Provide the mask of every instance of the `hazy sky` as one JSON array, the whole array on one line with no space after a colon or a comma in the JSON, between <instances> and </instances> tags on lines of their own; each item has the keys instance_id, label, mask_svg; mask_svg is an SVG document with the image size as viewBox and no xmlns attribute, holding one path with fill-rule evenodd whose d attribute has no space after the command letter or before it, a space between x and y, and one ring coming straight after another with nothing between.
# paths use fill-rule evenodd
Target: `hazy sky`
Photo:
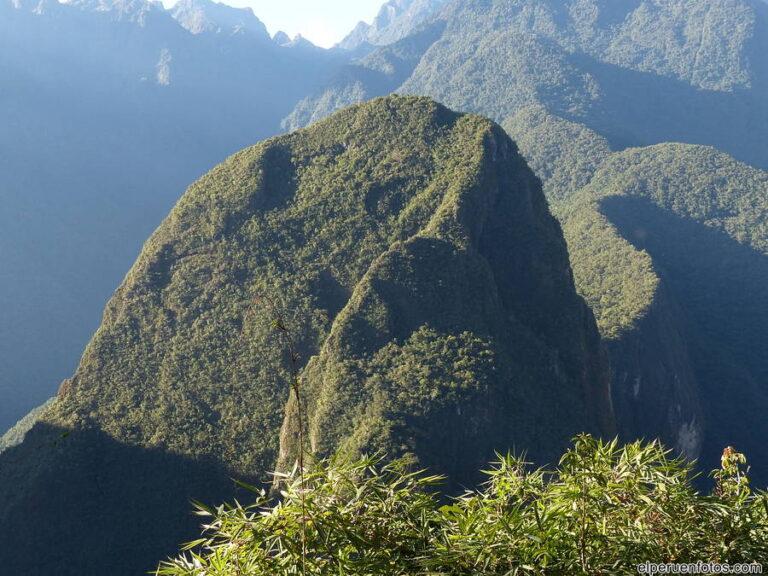
<instances>
[{"instance_id":1,"label":"hazy sky","mask_svg":"<svg viewBox=\"0 0 768 576\"><path fill-rule=\"evenodd\" d=\"M250 6L258 18L263 21L272 35L279 30L285 31L292 37L298 33L320 46L329 47L340 40L361 20L370 23L386 0L223 0L223 3L235 6ZM163 0L166 5L175 3L175 0Z\"/></svg>"}]
</instances>

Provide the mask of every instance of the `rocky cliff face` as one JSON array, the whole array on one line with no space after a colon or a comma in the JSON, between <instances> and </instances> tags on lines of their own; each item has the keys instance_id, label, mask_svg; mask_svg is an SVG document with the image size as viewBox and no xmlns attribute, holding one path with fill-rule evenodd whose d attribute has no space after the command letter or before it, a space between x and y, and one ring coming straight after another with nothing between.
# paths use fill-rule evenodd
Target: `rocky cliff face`
<instances>
[{"instance_id":1,"label":"rocky cliff face","mask_svg":"<svg viewBox=\"0 0 768 576\"><path fill-rule=\"evenodd\" d=\"M698 459L702 450L706 425L700 394L700 386L689 353L684 319L677 306L673 304L662 283L651 306L637 322L636 327L607 342L611 363L611 388L620 434L626 439L653 437L660 438L665 445L692 460Z\"/></svg>"},{"instance_id":2,"label":"rocky cliff face","mask_svg":"<svg viewBox=\"0 0 768 576\"><path fill-rule=\"evenodd\" d=\"M424 22L432 17L446 4L448 0L390 0L383 5L372 24L361 22L356 26L354 30L341 41L337 46L349 50L356 50L391 44L411 34Z\"/></svg>"}]
</instances>

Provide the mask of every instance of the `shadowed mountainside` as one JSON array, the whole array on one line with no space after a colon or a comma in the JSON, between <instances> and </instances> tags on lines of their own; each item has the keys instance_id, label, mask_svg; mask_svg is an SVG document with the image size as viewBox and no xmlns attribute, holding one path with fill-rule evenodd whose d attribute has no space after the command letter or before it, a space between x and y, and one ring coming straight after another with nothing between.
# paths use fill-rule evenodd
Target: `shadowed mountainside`
<instances>
[{"instance_id":1,"label":"shadowed mountainside","mask_svg":"<svg viewBox=\"0 0 768 576\"><path fill-rule=\"evenodd\" d=\"M757 455L763 452L757 440L764 433L759 412L764 409L768 378L765 368L765 267L768 176L711 148L671 144L611 153L607 141L584 126L548 114L542 107L533 107L522 111L504 124L544 182L544 190L563 224L578 288L593 308L611 357L613 397L620 429L624 438L659 437L692 457L714 458L725 444L747 447ZM762 479L767 473L761 461L756 460L753 469Z\"/></svg>"},{"instance_id":2,"label":"shadowed mountainside","mask_svg":"<svg viewBox=\"0 0 768 576\"><path fill-rule=\"evenodd\" d=\"M0 309L0 430L4 431L30 409L52 396L58 383L72 372L82 349L99 324L99 313L148 237L191 181L237 150L280 131L279 122L300 98L336 71L349 56L313 48L277 46L253 13L201 0L184 1L172 14L157 4L143 1L24 2L0 0L0 166L0 300L14 303Z\"/></svg>"}]
</instances>

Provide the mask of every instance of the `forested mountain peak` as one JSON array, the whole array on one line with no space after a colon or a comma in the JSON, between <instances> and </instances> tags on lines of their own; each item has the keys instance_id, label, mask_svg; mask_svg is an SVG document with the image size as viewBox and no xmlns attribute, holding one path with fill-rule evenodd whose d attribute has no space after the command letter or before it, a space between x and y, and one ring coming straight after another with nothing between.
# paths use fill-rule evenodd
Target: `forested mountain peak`
<instances>
[{"instance_id":1,"label":"forested mountain peak","mask_svg":"<svg viewBox=\"0 0 768 576\"><path fill-rule=\"evenodd\" d=\"M613 433L607 366L592 314L575 291L563 239L536 180L501 127L482 117L456 114L426 98L388 97L350 108L305 130L267 140L233 156L194 184L151 238L106 309L102 326L84 353L80 366L21 444L0 454L0 532L7 543L0 558L7 568L56 565L58 574L100 574L128 549L122 569L126 575L148 569L194 530L185 511L190 497L213 502L226 495L231 474L258 482L294 449L289 432L296 423L288 399L288 367L282 363L282 345L270 329L272 310L253 301L258 294L276 300L298 344L313 450L324 454L337 448L350 455L380 448L449 474L454 486L472 484L477 470L497 451L524 445L537 461L552 461L578 430ZM133 515L125 506L126 495L139 506L173 490L174 497L147 514ZM42 539L59 543L31 556L27 546ZM45 514L26 514L22 528L10 521L32 504ZM69 554L66 568L56 562L61 549Z\"/></svg>"}]
</instances>

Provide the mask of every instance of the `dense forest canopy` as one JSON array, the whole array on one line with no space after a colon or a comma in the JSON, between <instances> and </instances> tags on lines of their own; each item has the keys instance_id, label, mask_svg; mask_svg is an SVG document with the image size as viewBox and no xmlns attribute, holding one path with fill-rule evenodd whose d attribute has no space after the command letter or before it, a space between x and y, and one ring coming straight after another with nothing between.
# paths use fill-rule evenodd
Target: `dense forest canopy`
<instances>
[{"instance_id":1,"label":"dense forest canopy","mask_svg":"<svg viewBox=\"0 0 768 576\"><path fill-rule=\"evenodd\" d=\"M561 228L550 214L539 183L502 129L484 117L456 114L426 98L390 97L349 108L307 129L270 139L236 154L192 185L148 243L105 310L103 323L88 347L74 376L62 385L57 400L43 413L22 444L0 454L0 531L10 545L2 552L4 565L14 567L27 563L30 544L63 528L59 546L34 557L39 571L51 568L60 549L74 550L68 568L72 574L102 573L115 554L124 560L124 574L150 568L151 554L168 553L192 528L183 504L185 497L217 500L226 496L230 475L258 483L292 452L293 410L287 410L289 371L282 359L282 344L270 328L271 311L253 303L256 296L270 297L283 311L297 343L303 385L307 389L309 439L318 455L341 450L350 456L384 448L394 457L407 456L449 476L452 488L471 485L494 452L524 445L539 462L553 461L575 433L584 430L611 435L615 429L608 388L608 368L593 315L575 291ZM146 523L130 520L123 492L143 501L173 490L174 497L156 506ZM45 516L32 515L20 529L12 520L32 505L47 508ZM62 486L49 498L38 491L51 483ZM120 538L122 553L106 545L105 539Z\"/></svg>"}]
</instances>

